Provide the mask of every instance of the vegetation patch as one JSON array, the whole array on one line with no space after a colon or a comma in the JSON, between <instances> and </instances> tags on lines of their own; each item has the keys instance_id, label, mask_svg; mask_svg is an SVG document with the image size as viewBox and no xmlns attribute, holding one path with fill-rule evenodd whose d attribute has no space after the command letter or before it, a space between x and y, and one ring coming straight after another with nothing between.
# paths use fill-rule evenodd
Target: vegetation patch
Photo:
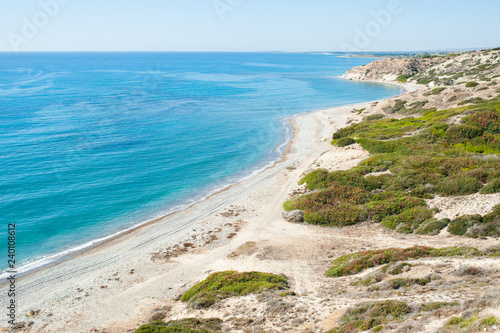
<instances>
[{"instance_id":1,"label":"vegetation patch","mask_svg":"<svg viewBox=\"0 0 500 333\"><path fill-rule=\"evenodd\" d=\"M461 304L457 302L430 302L432 303L427 303L422 305L422 307L421 311L425 312L429 312L441 309L447 307L453 307L458 306Z\"/></svg>"},{"instance_id":2,"label":"vegetation patch","mask_svg":"<svg viewBox=\"0 0 500 333\"><path fill-rule=\"evenodd\" d=\"M424 235L436 235L448 225L450 221L450 219L440 219L440 220L433 218L431 218L422 223L420 226L416 231L417 234Z\"/></svg>"},{"instance_id":3,"label":"vegetation patch","mask_svg":"<svg viewBox=\"0 0 500 333\"><path fill-rule=\"evenodd\" d=\"M498 179L494 179L489 183L481 189L480 193L483 194L490 194L499 193L500 191L500 178L496 178Z\"/></svg>"},{"instance_id":4,"label":"vegetation patch","mask_svg":"<svg viewBox=\"0 0 500 333\"><path fill-rule=\"evenodd\" d=\"M477 314L470 317L453 317L447 321L441 332L467 332L485 330L490 327L494 326L500 322L498 318L494 316L492 316L485 318L478 318Z\"/></svg>"},{"instance_id":5,"label":"vegetation patch","mask_svg":"<svg viewBox=\"0 0 500 333\"><path fill-rule=\"evenodd\" d=\"M152 322L148 324L140 326L134 333L215 333L220 331L221 329L222 320L217 318L205 319L188 318L174 321L170 321L166 323L160 320Z\"/></svg>"},{"instance_id":6,"label":"vegetation patch","mask_svg":"<svg viewBox=\"0 0 500 333\"><path fill-rule=\"evenodd\" d=\"M421 110L418 117L398 119L375 117L367 117L361 122L339 130L333 136L334 143L343 140L350 142L355 141L374 155L348 171L337 171L317 170L305 176L299 184L307 183L307 188L318 192L293 199L285 204L287 210L300 209L304 211L306 222L337 227L368 221L380 222L386 227L402 233L416 233L434 236L449 223L445 220L432 219L435 212L426 208L425 200L438 196L461 196L480 192L484 194L500 192L500 137L500 96L487 101L481 100L474 104L458 108L439 111L421 109L425 103L407 105L405 100L398 100L385 111L407 113L417 109ZM462 116L463 124L449 125L449 118ZM387 171L391 173L370 177L373 172ZM491 231L486 232L490 235L496 235Z\"/></svg>"},{"instance_id":7,"label":"vegetation patch","mask_svg":"<svg viewBox=\"0 0 500 333\"><path fill-rule=\"evenodd\" d=\"M387 216L382 220L382 225L390 229L396 230L397 232L406 234L411 233L421 225L425 221L429 219L434 214L426 207L417 207L415 208L410 208L405 210L401 213L397 215L393 215Z\"/></svg>"},{"instance_id":8,"label":"vegetation patch","mask_svg":"<svg viewBox=\"0 0 500 333\"><path fill-rule=\"evenodd\" d=\"M335 145L339 147L345 147L350 145L355 144L355 140L349 137L344 137L346 138L343 138L336 140Z\"/></svg>"},{"instance_id":9,"label":"vegetation patch","mask_svg":"<svg viewBox=\"0 0 500 333\"><path fill-rule=\"evenodd\" d=\"M413 279L407 278L401 278L397 279L392 279L387 281L390 289L396 290L402 288L404 288L416 285L423 286L431 282L430 279L420 278Z\"/></svg>"},{"instance_id":10,"label":"vegetation patch","mask_svg":"<svg viewBox=\"0 0 500 333\"><path fill-rule=\"evenodd\" d=\"M358 274L366 269L386 264L426 257L435 257L468 256L482 256L486 254L474 248L468 247L456 247L442 248L438 249L434 248L419 246L403 249L390 248L388 249L369 251L364 251L342 256L334 260L332 265L326 273L327 276L334 277L338 277Z\"/></svg>"},{"instance_id":11,"label":"vegetation patch","mask_svg":"<svg viewBox=\"0 0 500 333\"><path fill-rule=\"evenodd\" d=\"M448 230L451 234L470 237L470 238L491 237L500 237L500 205L498 205L494 208L493 212L484 216L478 215L468 215L459 217L450 222Z\"/></svg>"},{"instance_id":12,"label":"vegetation patch","mask_svg":"<svg viewBox=\"0 0 500 333\"><path fill-rule=\"evenodd\" d=\"M406 83L409 78L411 78L411 75L401 75L397 77L397 81Z\"/></svg>"},{"instance_id":13,"label":"vegetation patch","mask_svg":"<svg viewBox=\"0 0 500 333\"><path fill-rule=\"evenodd\" d=\"M259 293L270 289L281 290L289 288L286 277L267 273L255 272L249 272L239 273L235 271L225 271L212 274L203 281L197 284L181 296L181 301L188 302L192 308L207 308L223 299L235 296L241 296L253 293Z\"/></svg>"},{"instance_id":14,"label":"vegetation patch","mask_svg":"<svg viewBox=\"0 0 500 333\"><path fill-rule=\"evenodd\" d=\"M408 305L404 302L389 300L390 301L372 302L362 303L351 309L347 310L340 320L340 326L329 331L326 333L346 333L366 331L382 325L391 321L403 319L410 311Z\"/></svg>"},{"instance_id":15,"label":"vegetation patch","mask_svg":"<svg viewBox=\"0 0 500 333\"><path fill-rule=\"evenodd\" d=\"M404 302L391 300L386 301L370 302L362 303L352 308L347 310L340 320L339 326L326 333L352 333L365 331L376 332L381 332L390 327L383 327L389 323L394 330L394 324L401 323L409 319L421 318L423 312L430 312L439 310L445 308L452 308L461 305L455 302L438 302L418 304L411 306ZM492 322L497 322L497 318L493 317L483 318L485 324L481 327L493 326ZM409 332L407 329L405 330L397 330L400 331Z\"/></svg>"}]
</instances>

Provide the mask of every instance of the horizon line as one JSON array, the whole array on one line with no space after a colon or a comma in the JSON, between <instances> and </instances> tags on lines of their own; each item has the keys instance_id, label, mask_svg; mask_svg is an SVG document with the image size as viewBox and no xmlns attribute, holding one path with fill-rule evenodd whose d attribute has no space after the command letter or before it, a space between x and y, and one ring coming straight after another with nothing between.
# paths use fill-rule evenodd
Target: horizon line
<instances>
[{"instance_id":1,"label":"horizon line","mask_svg":"<svg viewBox=\"0 0 500 333\"><path fill-rule=\"evenodd\" d=\"M446 52L469 51L478 51L496 48L494 47L467 47L469 48L443 49L434 49L412 50L391 50L377 51L373 50L361 51L329 51L323 50L301 51L264 50L260 51L228 51L206 50L171 50L167 51L139 50L51 50L29 51L0 51L0 53L17 53L15 54L24 53L315 53L338 54L360 54L383 53L429 53Z\"/></svg>"}]
</instances>

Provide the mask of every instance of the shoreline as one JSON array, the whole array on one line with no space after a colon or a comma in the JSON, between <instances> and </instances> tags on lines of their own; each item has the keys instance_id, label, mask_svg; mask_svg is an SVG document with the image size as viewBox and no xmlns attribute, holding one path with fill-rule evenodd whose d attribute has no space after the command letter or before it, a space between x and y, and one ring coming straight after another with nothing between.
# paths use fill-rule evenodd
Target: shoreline
<instances>
[{"instance_id":1,"label":"shoreline","mask_svg":"<svg viewBox=\"0 0 500 333\"><path fill-rule=\"evenodd\" d=\"M312 111L290 117L286 123L291 127L289 140L282 152L280 159L257 173L217 191L201 200L182 209L148 221L91 246L57 262L26 273L19 277L19 290L24 294L31 294L30 301L37 300L31 304L20 308L20 313L34 307L54 306L53 294L58 298L68 298L69 289L74 290L75 286L84 284L97 286L104 275L111 275L114 270L133 267L130 272L143 269L145 265L153 266L141 279L155 279L156 263L141 263L134 256L140 251L141 261L150 256L153 250L164 242L176 244L183 241L181 235L186 234L190 237L201 234L198 230L207 219L217 219L218 215L236 203L247 200L253 194L267 187L286 171L288 167L300 164L305 172L309 168L309 164L321 156L332 147L328 139L334 130L333 122L337 129L346 125L352 109L361 108L375 101L366 102ZM231 244L233 240L229 240L203 247L199 250L206 254L209 250L224 248ZM187 282L169 289L178 291L198 278L198 274L192 274ZM217 220L212 226L215 230L223 224ZM289 182L295 186L301 173ZM123 291L115 289L115 295L120 295ZM306 132L311 130L310 125L314 125L314 131ZM0 287L4 291L5 282ZM135 311L143 312L144 308ZM4 299L4 292L0 299ZM140 313L135 313L136 318ZM55 308L61 309L60 305ZM105 321L110 319L101 318Z\"/></svg>"},{"instance_id":2,"label":"shoreline","mask_svg":"<svg viewBox=\"0 0 500 333\"><path fill-rule=\"evenodd\" d=\"M200 192L200 198L190 204L175 205L170 212L151 218L133 225L125 229L95 239L88 242L60 252L46 256L28 263L18 268L23 270L17 273L18 278L55 266L93 249L104 246L109 242L115 240L139 230L142 228L160 221L167 218L173 214L178 213L211 198L213 196L230 189L232 187L273 167L277 164L286 160L286 155L289 153L296 128L290 123L295 119L299 117L318 112L322 112L334 109L350 107L355 108L361 105L382 101L387 99L380 99L371 101L345 105L309 111L305 111L295 115L280 119L280 122L284 128L285 136L284 141L274 148L279 153L279 157L275 160L271 160L261 167L255 166L255 170L250 169L245 172L241 172L242 176L233 175L237 180L229 182L213 189L207 190L205 194ZM402 84L393 83L381 81L353 80L350 81L357 81L391 85L401 88L399 96L415 90L410 90ZM0 281L3 281L10 274L6 271L0 274ZM350 80L342 76L337 77L338 78ZM0 282L0 287L7 282Z\"/></svg>"}]
</instances>

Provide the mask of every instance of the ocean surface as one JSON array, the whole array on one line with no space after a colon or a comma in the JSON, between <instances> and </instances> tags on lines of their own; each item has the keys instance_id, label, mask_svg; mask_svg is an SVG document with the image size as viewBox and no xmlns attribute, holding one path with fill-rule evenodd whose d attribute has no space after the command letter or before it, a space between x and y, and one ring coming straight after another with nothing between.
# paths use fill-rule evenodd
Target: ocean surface
<instances>
[{"instance_id":1,"label":"ocean surface","mask_svg":"<svg viewBox=\"0 0 500 333\"><path fill-rule=\"evenodd\" d=\"M16 223L16 262L21 272L47 263L93 242L200 200L210 193L250 176L278 159L289 137L286 121L292 115L324 108L391 97L399 94L399 89L392 86L348 81L335 78L350 68L368 63L374 60L315 54L246 53L0 53L0 221L0 270L7 268L7 224Z\"/></svg>"}]
</instances>

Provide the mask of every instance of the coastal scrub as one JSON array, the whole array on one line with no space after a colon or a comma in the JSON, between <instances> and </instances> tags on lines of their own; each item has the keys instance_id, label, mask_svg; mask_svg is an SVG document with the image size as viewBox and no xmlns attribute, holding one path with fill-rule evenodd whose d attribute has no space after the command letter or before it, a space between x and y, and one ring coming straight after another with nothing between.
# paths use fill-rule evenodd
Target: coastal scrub
<instances>
[{"instance_id":1,"label":"coastal scrub","mask_svg":"<svg viewBox=\"0 0 500 333\"><path fill-rule=\"evenodd\" d=\"M406 315L410 313L410 309L407 303L393 300L389 300L387 301L362 303L351 309L347 310L340 320L340 326L329 331L326 333L351 333L365 331L378 327L390 321L399 320L403 319Z\"/></svg>"},{"instance_id":2,"label":"coastal scrub","mask_svg":"<svg viewBox=\"0 0 500 333\"><path fill-rule=\"evenodd\" d=\"M289 288L287 278L281 275L257 272L245 272L241 273L234 271L225 271L211 274L204 280L194 286L181 296L180 300L184 302L188 302L192 308L207 308L223 299L235 296L241 296L253 293L259 293L268 290L283 290Z\"/></svg>"},{"instance_id":3,"label":"coastal scrub","mask_svg":"<svg viewBox=\"0 0 500 333\"><path fill-rule=\"evenodd\" d=\"M463 247L435 248L420 246L416 246L411 248L401 249L393 248L378 250L357 252L339 257L333 261L333 266L330 267L326 273L327 276L334 277L338 277L358 274L366 269L386 264L404 261L410 259L417 259L425 257L440 257L463 256L484 256L486 254L474 248L468 247Z\"/></svg>"},{"instance_id":4,"label":"coastal scrub","mask_svg":"<svg viewBox=\"0 0 500 333\"><path fill-rule=\"evenodd\" d=\"M425 102L408 104L402 100L396 100L394 105L385 111L407 114L418 113L418 117L398 119L375 117L367 117L361 122L339 130L333 136L333 144L355 141L373 155L350 170L329 172L323 169L314 171L304 177L299 184L307 184L307 189L313 192L289 201L285 204L287 210L303 209L305 222L327 226L340 227L367 221L381 222L383 226L401 233L414 233L434 235L447 226L449 221L431 219L436 212L427 208L424 199L430 199L437 195L448 197L468 195L475 193L491 194L500 192L500 96L487 100L481 100L474 104L458 108L439 111L432 109L423 109ZM496 220L480 230L479 235L500 236ZM450 124L450 118L458 116L462 119L460 124ZM465 235L465 231L461 230L456 235ZM434 89L436 95L444 89ZM370 175L376 172L384 172L384 174Z\"/></svg>"},{"instance_id":5,"label":"coastal scrub","mask_svg":"<svg viewBox=\"0 0 500 333\"><path fill-rule=\"evenodd\" d=\"M140 326L134 333L216 333L221 330L221 326L222 320L216 318L204 319L189 318L185 319L170 321L166 323L160 320L152 322L148 324Z\"/></svg>"}]
</instances>

